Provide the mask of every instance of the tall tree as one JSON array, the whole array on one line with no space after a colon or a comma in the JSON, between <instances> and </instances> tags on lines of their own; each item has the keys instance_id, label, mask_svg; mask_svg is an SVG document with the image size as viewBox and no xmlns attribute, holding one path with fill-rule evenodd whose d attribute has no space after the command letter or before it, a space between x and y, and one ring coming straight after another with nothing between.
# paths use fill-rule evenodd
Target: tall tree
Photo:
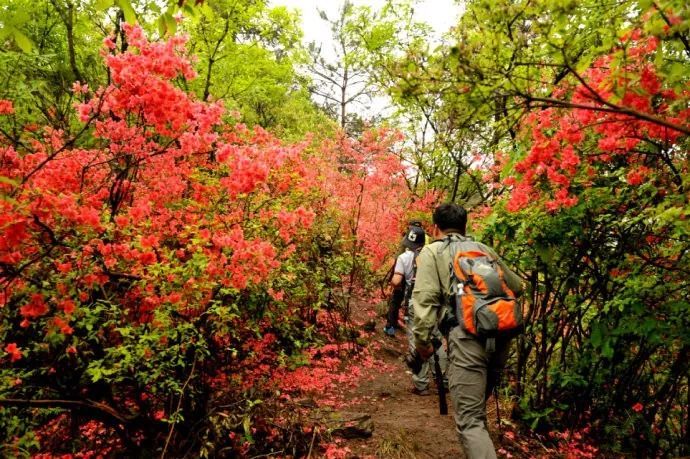
<instances>
[{"instance_id":1,"label":"tall tree","mask_svg":"<svg viewBox=\"0 0 690 459\"><path fill-rule=\"evenodd\" d=\"M444 78L437 53L443 54L451 47L442 41L435 47L429 38L432 33L430 26L414 20L414 3L409 1L388 2L382 9L361 8L351 22L350 28L359 38L361 54L360 59L367 66L377 87L388 95L397 109L398 124L411 137L425 140L409 145L407 159L419 173L413 182L418 185L421 178L427 185L445 189L448 199L471 205L486 201L490 195L481 182L481 174L477 168L477 153L489 149L488 145L497 142L489 134L485 126L472 125L466 120L474 113L470 105L453 103L454 93L463 91L457 85Z\"/></svg>"},{"instance_id":2,"label":"tall tree","mask_svg":"<svg viewBox=\"0 0 690 459\"><path fill-rule=\"evenodd\" d=\"M353 108L358 105L360 109L366 108L374 93L367 70L358 59L357 55L361 44L358 37L349 30L349 22L354 16L355 9L351 1L347 0L342 3L336 18L330 18L325 11L319 10L319 17L329 25L331 32L332 45L329 50L313 42L309 44L308 49L311 57L310 72L314 82L310 89L313 95L322 100L322 106L336 119L343 130L349 133L354 133L361 130L361 118Z\"/></svg>"},{"instance_id":3,"label":"tall tree","mask_svg":"<svg viewBox=\"0 0 690 459\"><path fill-rule=\"evenodd\" d=\"M191 36L191 50L198 58L199 78L191 85L202 100L223 99L228 107L239 111L245 123L283 132L287 135L299 135L309 130L320 131L329 123L310 100L304 79L297 74L296 67L306 59L300 44L302 34L298 22L298 14L283 7L270 8L265 0L212 0L198 8L199 13L185 27L189 29Z\"/></svg>"}]
</instances>

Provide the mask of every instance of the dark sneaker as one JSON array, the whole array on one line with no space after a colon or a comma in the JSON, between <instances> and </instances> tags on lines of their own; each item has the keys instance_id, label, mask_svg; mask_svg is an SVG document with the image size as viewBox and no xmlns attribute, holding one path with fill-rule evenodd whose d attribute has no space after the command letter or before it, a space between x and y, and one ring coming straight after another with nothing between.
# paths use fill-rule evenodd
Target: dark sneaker
<instances>
[{"instance_id":1,"label":"dark sneaker","mask_svg":"<svg viewBox=\"0 0 690 459\"><path fill-rule=\"evenodd\" d=\"M414 386L411 390L411 393L415 395L422 396L427 396L431 395L429 389L421 389L421 390L415 387Z\"/></svg>"},{"instance_id":2,"label":"dark sneaker","mask_svg":"<svg viewBox=\"0 0 690 459\"><path fill-rule=\"evenodd\" d=\"M395 336L395 328L391 326L385 326L383 330L386 335L391 337Z\"/></svg>"}]
</instances>

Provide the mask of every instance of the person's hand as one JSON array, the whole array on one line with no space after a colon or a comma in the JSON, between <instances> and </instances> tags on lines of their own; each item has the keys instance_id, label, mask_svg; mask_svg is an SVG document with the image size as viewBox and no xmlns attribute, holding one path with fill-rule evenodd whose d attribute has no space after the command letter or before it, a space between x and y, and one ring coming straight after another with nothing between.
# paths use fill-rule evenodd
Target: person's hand
<instances>
[{"instance_id":1,"label":"person's hand","mask_svg":"<svg viewBox=\"0 0 690 459\"><path fill-rule=\"evenodd\" d=\"M424 361L428 360L433 354L434 350L433 346L429 343L428 343L424 345L417 345L416 348L417 352Z\"/></svg>"}]
</instances>

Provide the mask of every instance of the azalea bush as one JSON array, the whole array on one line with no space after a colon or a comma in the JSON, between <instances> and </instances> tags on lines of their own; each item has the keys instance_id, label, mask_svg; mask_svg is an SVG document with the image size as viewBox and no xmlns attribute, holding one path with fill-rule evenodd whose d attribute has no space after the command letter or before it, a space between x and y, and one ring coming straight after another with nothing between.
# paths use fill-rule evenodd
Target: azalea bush
<instances>
[{"instance_id":1,"label":"azalea bush","mask_svg":"<svg viewBox=\"0 0 690 459\"><path fill-rule=\"evenodd\" d=\"M109 84L95 89L77 82L73 88L79 121L71 136L53 126L23 125L11 100L0 103L0 124L21 128L18 135L3 135L0 145L0 355L0 434L6 447L18 452L89 452L118 454L123 451L178 455L196 451L206 454L246 454L270 450L291 441L295 452L310 446L290 430L301 421L284 408L277 376L308 362L304 352L327 341L357 338L346 332L349 308L340 308L371 269L376 269L398 241L399 227L411 198L404 188L403 167L392 153L397 140L394 133L376 130L360 140L344 138L322 145L308 139L288 145L264 130L235 123L220 102L199 101L182 88L196 75L182 36L151 43L140 28L126 25L127 51L119 52L110 38L105 41L102 54L110 75ZM321 310L337 316L335 327L329 327Z\"/></svg>"},{"instance_id":2,"label":"azalea bush","mask_svg":"<svg viewBox=\"0 0 690 459\"><path fill-rule=\"evenodd\" d=\"M534 111L524 121L515 155L498 155L496 167L508 176L496 187L506 186L511 195L485 219L485 235L498 243L529 283L528 333L518 341L516 373L512 374L518 413L535 429L573 429L583 438L618 451L635 450L646 456L687 454L690 419L688 396L690 301L688 284L690 236L688 194L689 176L687 151L690 134L690 111L686 78L674 73L663 48L672 35L668 28L655 33L634 29L623 35L614 50L594 61L577 79L563 83L554 91L566 101L560 106ZM654 10L644 17L654 18Z\"/></svg>"}]
</instances>

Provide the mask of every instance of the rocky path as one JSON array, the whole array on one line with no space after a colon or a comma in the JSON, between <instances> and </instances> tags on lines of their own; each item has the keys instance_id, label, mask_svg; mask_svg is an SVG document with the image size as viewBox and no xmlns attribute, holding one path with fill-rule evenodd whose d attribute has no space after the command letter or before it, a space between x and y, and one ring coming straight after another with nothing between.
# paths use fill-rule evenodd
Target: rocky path
<instances>
[{"instance_id":1,"label":"rocky path","mask_svg":"<svg viewBox=\"0 0 690 459\"><path fill-rule=\"evenodd\" d=\"M408 346L404 330L400 330L394 338L383 334L382 307L360 302L353 309L353 318L362 332L361 337L366 341L366 351L362 353L363 357L350 361L344 371L346 376L316 396L315 413L328 431L323 447L308 458L325 457L330 459L381 458L437 458L448 459L465 457L456 434L451 400L448 396L449 416L439 415L438 398L435 383L431 383L431 395L419 396L412 393L411 375L402 361ZM499 459L541 459L618 458L623 456L612 454L601 455L595 445L582 446L581 438L569 432L552 432L547 435L530 431L525 427L520 427L509 419L511 401L501 398L500 403L501 428L497 423L495 398L491 397L487 404L488 426ZM323 400L331 401L330 405Z\"/></svg>"},{"instance_id":2,"label":"rocky path","mask_svg":"<svg viewBox=\"0 0 690 459\"><path fill-rule=\"evenodd\" d=\"M369 346L372 353L382 365L364 370L356 386L347 391L345 398L357 402L348 404L348 412L370 416L373 423L373 431L371 437L345 440L342 445L350 449L352 457L419 458L464 458L455 430L451 401L448 396L449 415L443 416L439 415L438 396L434 382L431 383L431 394L427 396L416 395L411 392L412 384L411 375L401 360L407 348L407 342L404 330L400 331L392 338L381 333L382 324L380 318L376 323L376 331L370 339ZM495 406L491 398L488 413L492 431L495 428Z\"/></svg>"},{"instance_id":3,"label":"rocky path","mask_svg":"<svg viewBox=\"0 0 690 459\"><path fill-rule=\"evenodd\" d=\"M373 435L368 439L350 440L348 446L354 455L364 457L369 456L399 458L453 458L464 457L456 436L452 414L452 407L449 406L450 415L439 416L438 399L434 384L430 396L419 396L411 393L412 384L411 377L401 359L406 347L406 339L400 331L395 338L384 337L381 333L371 341L378 349L374 351L378 358L388 364L384 371L371 370L362 377L360 385L353 390L353 397L363 399L360 403L352 406L353 409L370 415L374 426Z\"/></svg>"}]
</instances>

